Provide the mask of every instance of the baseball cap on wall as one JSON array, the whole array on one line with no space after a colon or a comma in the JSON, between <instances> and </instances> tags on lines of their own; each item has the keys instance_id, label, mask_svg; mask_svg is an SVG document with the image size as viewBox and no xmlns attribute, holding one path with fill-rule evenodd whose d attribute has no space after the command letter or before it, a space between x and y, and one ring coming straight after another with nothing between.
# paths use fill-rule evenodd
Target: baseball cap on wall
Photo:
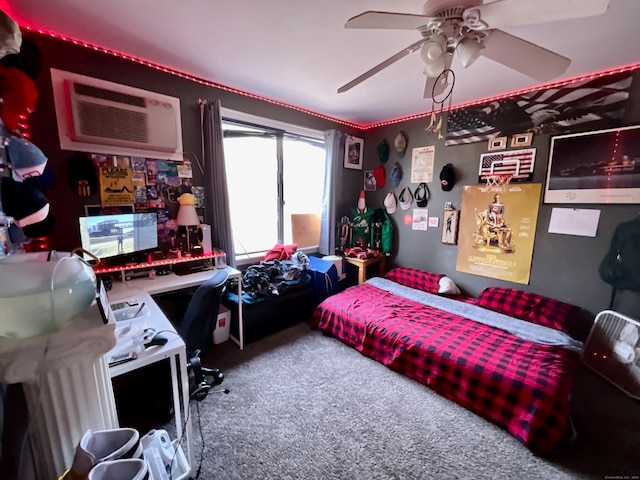
<instances>
[{"instance_id":1,"label":"baseball cap on wall","mask_svg":"<svg viewBox=\"0 0 640 480\"><path fill-rule=\"evenodd\" d=\"M95 165L89 157L83 153L77 153L69 158L67 166L69 174L70 187L79 197L87 197L91 196L97 192L99 183L97 171Z\"/></svg>"},{"instance_id":2,"label":"baseball cap on wall","mask_svg":"<svg viewBox=\"0 0 640 480\"><path fill-rule=\"evenodd\" d=\"M402 169L398 162L395 162L395 164L391 171L390 170L389 176L390 184L394 187L400 186L399 185L400 181L402 178L403 174Z\"/></svg>"},{"instance_id":3,"label":"baseball cap on wall","mask_svg":"<svg viewBox=\"0 0 640 480\"><path fill-rule=\"evenodd\" d=\"M23 229L24 233L27 237L34 238L48 235L51 231L55 223L55 218L50 211L50 205L48 200L40 190L31 185L16 181L11 177L3 177L0 183L0 201L5 214L14 218L18 226Z\"/></svg>"},{"instance_id":4,"label":"baseball cap on wall","mask_svg":"<svg viewBox=\"0 0 640 480\"><path fill-rule=\"evenodd\" d=\"M454 185L455 176L453 167L451 163L444 165L440 173L441 186L443 191L451 191Z\"/></svg>"},{"instance_id":5,"label":"baseball cap on wall","mask_svg":"<svg viewBox=\"0 0 640 480\"><path fill-rule=\"evenodd\" d=\"M377 150L379 157L381 163L385 163L388 161L390 148L389 150L389 146L388 143L385 139L380 142L380 143L377 148Z\"/></svg>"},{"instance_id":6,"label":"baseball cap on wall","mask_svg":"<svg viewBox=\"0 0 640 480\"><path fill-rule=\"evenodd\" d=\"M423 182L421 182L416 189L414 195L416 202L417 206L422 208L427 206L430 195L427 184Z\"/></svg>"},{"instance_id":7,"label":"baseball cap on wall","mask_svg":"<svg viewBox=\"0 0 640 480\"><path fill-rule=\"evenodd\" d=\"M380 165L374 169L373 174L376 181L376 184L377 188L382 188L385 186L386 182L386 171L383 165Z\"/></svg>"},{"instance_id":8,"label":"baseball cap on wall","mask_svg":"<svg viewBox=\"0 0 640 480\"><path fill-rule=\"evenodd\" d=\"M394 147L400 158L402 158L406 151L408 142L405 133L401 131L396 136L394 140Z\"/></svg>"},{"instance_id":9,"label":"baseball cap on wall","mask_svg":"<svg viewBox=\"0 0 640 480\"><path fill-rule=\"evenodd\" d=\"M5 148L10 163L12 167L12 175L15 180L21 182L28 178L42 175L49 160L38 147L25 138L21 138L11 135L7 136L8 142Z\"/></svg>"},{"instance_id":10,"label":"baseball cap on wall","mask_svg":"<svg viewBox=\"0 0 640 480\"><path fill-rule=\"evenodd\" d=\"M17 23L1 10L0 11L0 57L3 57L9 54L16 54L20 52L20 48L22 44L22 37L20 29Z\"/></svg>"},{"instance_id":11,"label":"baseball cap on wall","mask_svg":"<svg viewBox=\"0 0 640 480\"><path fill-rule=\"evenodd\" d=\"M413 200L413 196L410 187L404 187L401 192L398 199L400 204L400 208L403 210L407 210L411 208Z\"/></svg>"},{"instance_id":12,"label":"baseball cap on wall","mask_svg":"<svg viewBox=\"0 0 640 480\"><path fill-rule=\"evenodd\" d=\"M393 192L389 192L386 196L383 203L388 214L392 214L395 213L397 207L397 203L395 195Z\"/></svg>"}]
</instances>

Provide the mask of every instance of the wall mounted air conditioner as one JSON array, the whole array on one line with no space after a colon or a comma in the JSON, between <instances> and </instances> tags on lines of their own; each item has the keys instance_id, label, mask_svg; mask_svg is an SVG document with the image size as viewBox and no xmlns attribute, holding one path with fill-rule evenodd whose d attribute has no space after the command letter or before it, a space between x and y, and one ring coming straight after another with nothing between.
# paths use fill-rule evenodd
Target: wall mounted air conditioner
<instances>
[{"instance_id":1,"label":"wall mounted air conditioner","mask_svg":"<svg viewBox=\"0 0 640 480\"><path fill-rule=\"evenodd\" d=\"M182 160L182 140L179 99L119 84L55 69L51 70L61 149L110 154L168 158L178 160Z\"/></svg>"}]
</instances>

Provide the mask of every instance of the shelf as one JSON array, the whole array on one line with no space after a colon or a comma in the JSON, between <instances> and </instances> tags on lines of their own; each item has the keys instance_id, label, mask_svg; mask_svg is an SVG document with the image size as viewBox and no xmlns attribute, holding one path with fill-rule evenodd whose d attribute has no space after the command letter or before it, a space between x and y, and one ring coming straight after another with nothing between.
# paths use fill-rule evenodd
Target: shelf
<instances>
[{"instance_id":1,"label":"shelf","mask_svg":"<svg viewBox=\"0 0 640 480\"><path fill-rule=\"evenodd\" d=\"M213 259L222 255L222 254L213 253L208 255L203 255L190 257L174 258L132 264L128 264L121 266L96 268L93 271L97 274L120 272L131 270L144 269L189 262Z\"/></svg>"},{"instance_id":2,"label":"shelf","mask_svg":"<svg viewBox=\"0 0 640 480\"><path fill-rule=\"evenodd\" d=\"M137 263L126 264L121 266L94 268L95 275L120 273L121 281L125 281L127 276L134 278L141 275L138 275L131 274L126 276L126 272L130 272L136 270L148 270L160 267L170 267L172 265L198 261L203 262L209 262L215 264L215 259L224 255L223 253L214 252L214 253L205 255L184 257L180 258L173 258Z\"/></svg>"}]
</instances>

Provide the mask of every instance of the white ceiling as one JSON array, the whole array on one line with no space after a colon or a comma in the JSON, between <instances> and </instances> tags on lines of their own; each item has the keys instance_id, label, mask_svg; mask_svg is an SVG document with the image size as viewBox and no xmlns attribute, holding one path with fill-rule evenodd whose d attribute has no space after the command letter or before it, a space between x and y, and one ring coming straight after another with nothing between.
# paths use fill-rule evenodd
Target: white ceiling
<instances>
[{"instance_id":1,"label":"white ceiling","mask_svg":"<svg viewBox=\"0 0 640 480\"><path fill-rule=\"evenodd\" d=\"M23 27L39 28L142 58L217 83L345 121L366 125L430 111L431 101L423 98L425 78L419 51L411 54L345 93L336 93L339 87L419 39L419 32L413 31L344 29L345 20L366 10L390 11L421 14L424 0L261 0L0 0L0 7ZM611 0L608 11L602 16L503 29L508 32L573 59L571 65L559 80L640 62L640 0ZM454 105L537 85L534 80L485 58L481 58L466 70L454 59L456 78L453 100ZM537 0L509 0L528 2Z\"/></svg>"}]
</instances>

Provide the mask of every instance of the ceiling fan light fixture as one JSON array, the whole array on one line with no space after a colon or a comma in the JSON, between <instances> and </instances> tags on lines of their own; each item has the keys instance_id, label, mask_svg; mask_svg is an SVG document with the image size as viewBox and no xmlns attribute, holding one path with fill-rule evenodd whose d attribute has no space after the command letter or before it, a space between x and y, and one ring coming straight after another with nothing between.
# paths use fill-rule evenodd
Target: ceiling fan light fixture
<instances>
[{"instance_id":1,"label":"ceiling fan light fixture","mask_svg":"<svg viewBox=\"0 0 640 480\"><path fill-rule=\"evenodd\" d=\"M423 72L427 77L432 78L438 77L445 69L446 63L445 55L441 55L439 58L434 61L427 63L426 64Z\"/></svg>"},{"instance_id":2,"label":"ceiling fan light fixture","mask_svg":"<svg viewBox=\"0 0 640 480\"><path fill-rule=\"evenodd\" d=\"M428 64L439 61L439 59L443 57L446 51L447 39L443 34L436 34L427 39L421 48L421 56L425 64Z\"/></svg>"},{"instance_id":3,"label":"ceiling fan light fixture","mask_svg":"<svg viewBox=\"0 0 640 480\"><path fill-rule=\"evenodd\" d=\"M456 47L457 55L463 67L466 68L475 62L479 58L480 54L484 47L481 43L471 38L468 37L461 40Z\"/></svg>"}]
</instances>

